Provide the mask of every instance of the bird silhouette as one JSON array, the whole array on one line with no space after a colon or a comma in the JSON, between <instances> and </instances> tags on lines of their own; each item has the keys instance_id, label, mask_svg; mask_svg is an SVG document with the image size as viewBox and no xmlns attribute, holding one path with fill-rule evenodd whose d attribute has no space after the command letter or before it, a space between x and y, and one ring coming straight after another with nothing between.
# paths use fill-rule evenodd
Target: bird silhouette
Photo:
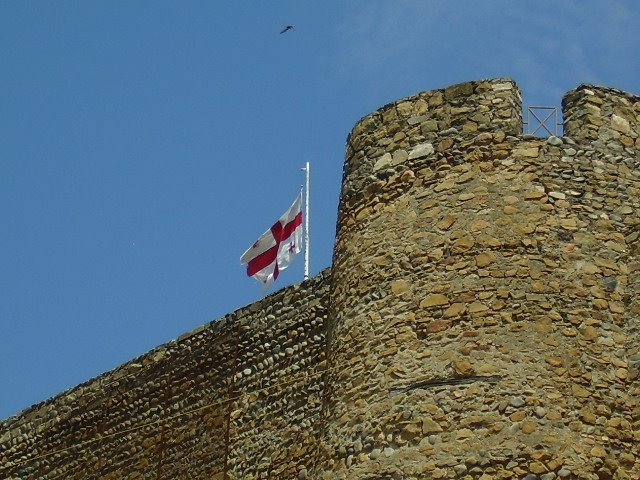
<instances>
[{"instance_id":1,"label":"bird silhouette","mask_svg":"<svg viewBox=\"0 0 640 480\"><path fill-rule=\"evenodd\" d=\"M282 34L290 30L294 30L294 26L292 25L288 25L279 33Z\"/></svg>"}]
</instances>

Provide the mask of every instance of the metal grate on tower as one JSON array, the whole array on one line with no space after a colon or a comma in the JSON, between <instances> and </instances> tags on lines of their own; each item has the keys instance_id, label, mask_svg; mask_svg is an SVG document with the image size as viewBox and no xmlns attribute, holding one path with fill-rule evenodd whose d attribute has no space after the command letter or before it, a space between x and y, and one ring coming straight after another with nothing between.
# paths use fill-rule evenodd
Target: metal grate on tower
<instances>
[{"instance_id":1,"label":"metal grate on tower","mask_svg":"<svg viewBox=\"0 0 640 480\"><path fill-rule=\"evenodd\" d=\"M557 136L560 128L560 134L562 134L562 122L558 121L559 114L557 106L527 106L526 119L524 123L526 127L526 133L543 137L552 135Z\"/></svg>"}]
</instances>

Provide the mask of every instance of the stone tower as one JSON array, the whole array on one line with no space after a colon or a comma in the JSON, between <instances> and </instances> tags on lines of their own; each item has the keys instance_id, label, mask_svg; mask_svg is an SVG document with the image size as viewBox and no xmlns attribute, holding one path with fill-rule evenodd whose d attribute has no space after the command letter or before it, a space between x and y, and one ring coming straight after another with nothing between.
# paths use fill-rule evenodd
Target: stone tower
<instances>
[{"instance_id":1,"label":"stone tower","mask_svg":"<svg viewBox=\"0 0 640 480\"><path fill-rule=\"evenodd\" d=\"M513 80L502 78L460 84L398 100L359 120L348 139L331 282L325 410L326 427L317 477L325 479L528 478L640 478L638 457L640 444L637 366L639 360L638 237L640 197L639 139L640 99L615 89L582 85L564 97L565 137L542 139L522 134L521 96Z\"/></svg>"}]
</instances>

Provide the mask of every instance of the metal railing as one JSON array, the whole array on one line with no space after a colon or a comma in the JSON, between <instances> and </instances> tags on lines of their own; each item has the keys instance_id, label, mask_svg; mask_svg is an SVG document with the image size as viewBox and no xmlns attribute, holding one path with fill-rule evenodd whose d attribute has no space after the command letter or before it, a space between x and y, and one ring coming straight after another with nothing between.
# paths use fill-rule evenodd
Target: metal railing
<instances>
[{"instance_id":1,"label":"metal railing","mask_svg":"<svg viewBox=\"0 0 640 480\"><path fill-rule=\"evenodd\" d=\"M526 133L543 137L552 135L557 136L562 134L563 123L558 121L559 116L558 107L554 106L528 106L526 112L526 118L524 122Z\"/></svg>"}]
</instances>

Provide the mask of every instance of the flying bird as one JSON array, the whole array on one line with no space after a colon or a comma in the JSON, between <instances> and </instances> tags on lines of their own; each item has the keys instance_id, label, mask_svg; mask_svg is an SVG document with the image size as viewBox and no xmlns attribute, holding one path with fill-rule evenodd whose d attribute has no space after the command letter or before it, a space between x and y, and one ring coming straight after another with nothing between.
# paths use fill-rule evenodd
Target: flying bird
<instances>
[{"instance_id":1,"label":"flying bird","mask_svg":"<svg viewBox=\"0 0 640 480\"><path fill-rule=\"evenodd\" d=\"M294 30L294 26L292 25L288 25L279 33L282 34L290 30Z\"/></svg>"}]
</instances>

